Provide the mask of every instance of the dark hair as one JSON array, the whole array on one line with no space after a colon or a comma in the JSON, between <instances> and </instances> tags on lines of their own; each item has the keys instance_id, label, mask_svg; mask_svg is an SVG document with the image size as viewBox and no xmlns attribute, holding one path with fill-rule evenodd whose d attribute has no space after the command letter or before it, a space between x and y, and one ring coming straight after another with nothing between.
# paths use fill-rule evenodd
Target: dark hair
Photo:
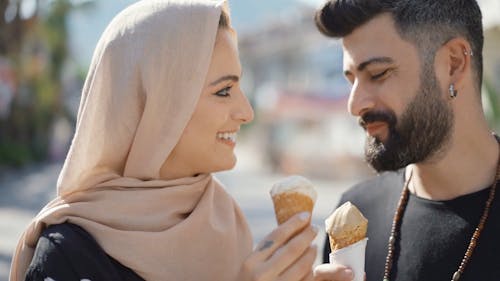
<instances>
[{"instance_id":1,"label":"dark hair","mask_svg":"<svg viewBox=\"0 0 500 281\"><path fill-rule=\"evenodd\" d=\"M476 0L352 0L329 0L321 9L316 12L315 19L316 25L320 31L327 36L338 38L348 35L355 29L382 13L388 13L392 15L397 31L402 38L416 46L420 53L422 59L433 62L435 53L443 44L456 37L464 37L471 45L471 51L473 52L472 65L476 73L477 86L481 89L483 66L482 52L484 41L482 23L482 15Z\"/></svg>"},{"instance_id":2,"label":"dark hair","mask_svg":"<svg viewBox=\"0 0 500 281\"><path fill-rule=\"evenodd\" d=\"M219 19L219 23L218 28L224 29L225 28L229 28L230 26L230 22L229 9L227 5L225 5L222 7L221 14Z\"/></svg>"}]
</instances>

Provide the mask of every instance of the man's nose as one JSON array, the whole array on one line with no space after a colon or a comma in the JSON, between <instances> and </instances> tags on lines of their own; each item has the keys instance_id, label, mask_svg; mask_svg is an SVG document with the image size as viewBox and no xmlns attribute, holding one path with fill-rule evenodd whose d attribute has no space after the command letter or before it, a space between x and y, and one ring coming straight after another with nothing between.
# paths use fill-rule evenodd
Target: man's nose
<instances>
[{"instance_id":1,"label":"man's nose","mask_svg":"<svg viewBox=\"0 0 500 281\"><path fill-rule=\"evenodd\" d=\"M348 106L348 110L351 115L356 116L362 116L366 112L374 108L375 106L375 100L373 95L364 87L360 84L358 80L356 80L353 85L349 97Z\"/></svg>"}]
</instances>

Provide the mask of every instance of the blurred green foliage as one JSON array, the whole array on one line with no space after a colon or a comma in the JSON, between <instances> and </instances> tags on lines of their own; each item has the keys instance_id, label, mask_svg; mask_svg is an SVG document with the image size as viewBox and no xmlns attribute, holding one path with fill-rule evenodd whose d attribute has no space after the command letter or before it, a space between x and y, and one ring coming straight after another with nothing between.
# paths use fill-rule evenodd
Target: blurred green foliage
<instances>
[{"instance_id":1,"label":"blurred green foliage","mask_svg":"<svg viewBox=\"0 0 500 281\"><path fill-rule=\"evenodd\" d=\"M490 124L497 133L499 128L500 122L500 114L499 99L498 101L499 94L496 89L488 79L484 79L483 82L482 97L483 95L483 102L485 105L486 116Z\"/></svg>"},{"instance_id":2,"label":"blurred green foliage","mask_svg":"<svg viewBox=\"0 0 500 281\"><path fill-rule=\"evenodd\" d=\"M88 5L89 1L76 4L69 0L36 1L36 9L33 15L28 16L21 14L21 6L26 0L2 0L0 4L0 57L6 59L11 67L15 78L15 88L9 112L6 117L0 117L0 166L21 166L33 161L40 161L47 158L49 147L51 126L55 118L66 114L62 99L62 73L69 56L68 41L68 27L67 22L69 14L73 9Z\"/></svg>"}]
</instances>

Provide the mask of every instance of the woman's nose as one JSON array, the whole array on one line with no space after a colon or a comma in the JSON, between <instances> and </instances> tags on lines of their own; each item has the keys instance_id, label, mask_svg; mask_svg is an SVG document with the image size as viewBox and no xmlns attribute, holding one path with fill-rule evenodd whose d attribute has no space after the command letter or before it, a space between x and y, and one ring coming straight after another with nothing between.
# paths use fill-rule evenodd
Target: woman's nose
<instances>
[{"instance_id":1,"label":"woman's nose","mask_svg":"<svg viewBox=\"0 0 500 281\"><path fill-rule=\"evenodd\" d=\"M236 109L233 113L233 118L242 122L243 123L247 123L251 122L254 118L254 112L252 107L248 99L242 91L240 89L239 94L240 98L238 100L237 104Z\"/></svg>"}]
</instances>

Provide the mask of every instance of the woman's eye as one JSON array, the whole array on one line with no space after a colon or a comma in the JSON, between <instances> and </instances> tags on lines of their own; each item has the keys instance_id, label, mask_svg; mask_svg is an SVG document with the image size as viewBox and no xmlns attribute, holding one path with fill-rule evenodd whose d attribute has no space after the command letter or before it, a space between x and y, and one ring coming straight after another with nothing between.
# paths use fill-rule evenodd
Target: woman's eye
<instances>
[{"instance_id":1,"label":"woman's eye","mask_svg":"<svg viewBox=\"0 0 500 281\"><path fill-rule=\"evenodd\" d=\"M377 80L385 76L385 75L389 73L390 69L387 69L379 73L372 76L371 75L371 80Z\"/></svg>"},{"instance_id":2,"label":"woman's eye","mask_svg":"<svg viewBox=\"0 0 500 281\"><path fill-rule=\"evenodd\" d=\"M230 95L230 93L231 87L227 87L215 93L214 95L221 97L229 97Z\"/></svg>"}]
</instances>

